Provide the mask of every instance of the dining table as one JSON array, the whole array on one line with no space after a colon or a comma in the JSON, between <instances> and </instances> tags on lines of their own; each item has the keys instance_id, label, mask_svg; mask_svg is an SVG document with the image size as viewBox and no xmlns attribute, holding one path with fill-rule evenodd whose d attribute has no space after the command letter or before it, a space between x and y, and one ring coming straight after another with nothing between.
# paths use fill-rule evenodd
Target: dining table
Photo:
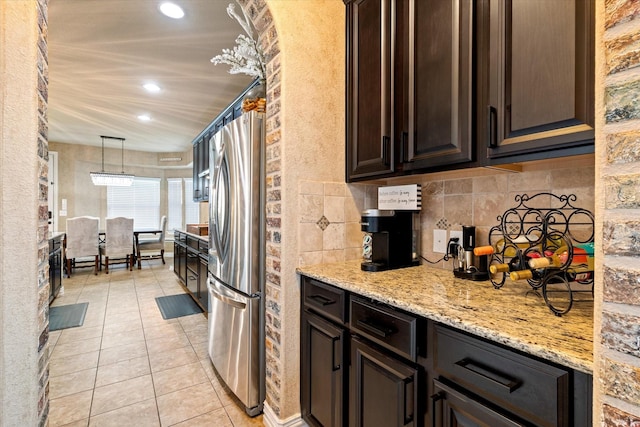
<instances>
[{"instance_id":1,"label":"dining table","mask_svg":"<svg viewBox=\"0 0 640 427\"><path fill-rule=\"evenodd\" d=\"M163 232L161 229L153 228L142 228L140 229L134 229L133 234L133 238L132 243L133 247L132 249L133 261L134 265L137 261L136 256L137 258L137 253L136 249L138 245L139 241L139 234L151 234L156 235ZM99 231L99 244L105 244L106 235L105 231ZM141 269L141 265L142 264L138 263L138 269Z\"/></svg>"}]
</instances>

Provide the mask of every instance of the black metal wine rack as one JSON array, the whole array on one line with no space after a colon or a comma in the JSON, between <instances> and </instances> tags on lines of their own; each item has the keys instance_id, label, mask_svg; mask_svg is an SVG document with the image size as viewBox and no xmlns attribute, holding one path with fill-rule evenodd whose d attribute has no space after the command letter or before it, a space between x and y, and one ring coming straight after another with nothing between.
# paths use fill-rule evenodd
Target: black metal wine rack
<instances>
[{"instance_id":1,"label":"black metal wine rack","mask_svg":"<svg viewBox=\"0 0 640 427\"><path fill-rule=\"evenodd\" d=\"M541 293L548 308L557 316L567 313L575 302L586 300L576 299L578 295L590 294L593 302L593 252L588 250L593 245L594 235L594 216L589 210L573 206L578 198L573 194L559 196L544 192L529 196L525 194L515 196L516 206L507 210L496 218L499 224L489 230L489 244L494 248L494 252L490 257L489 264L509 264L509 271L522 270L530 270L531 277L526 280L534 291ZM557 265L540 269L530 269L528 259L555 254L556 260L561 259ZM494 288L502 288L510 272L499 272L489 276Z\"/></svg>"}]
</instances>

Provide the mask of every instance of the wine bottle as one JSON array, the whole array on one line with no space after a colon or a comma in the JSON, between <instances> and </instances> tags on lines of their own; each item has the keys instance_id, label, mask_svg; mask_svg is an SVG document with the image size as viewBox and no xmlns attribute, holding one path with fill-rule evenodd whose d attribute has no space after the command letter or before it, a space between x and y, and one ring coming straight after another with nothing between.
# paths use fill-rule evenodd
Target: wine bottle
<instances>
[{"instance_id":1,"label":"wine bottle","mask_svg":"<svg viewBox=\"0 0 640 427\"><path fill-rule=\"evenodd\" d=\"M568 254L567 247L563 246L557 250L551 255L538 258L531 258L528 263L530 268L535 269L545 268L550 267L559 267L565 264L568 258Z\"/></svg>"},{"instance_id":2,"label":"wine bottle","mask_svg":"<svg viewBox=\"0 0 640 427\"><path fill-rule=\"evenodd\" d=\"M492 255L495 251L493 247L494 246L478 246L480 247L475 247L473 250L475 256L488 255Z\"/></svg>"},{"instance_id":3,"label":"wine bottle","mask_svg":"<svg viewBox=\"0 0 640 427\"><path fill-rule=\"evenodd\" d=\"M489 265L489 270L491 274L505 273L524 270L528 269L527 261L532 260L531 255L536 254L534 252L524 255L519 251L508 263L495 264Z\"/></svg>"},{"instance_id":4,"label":"wine bottle","mask_svg":"<svg viewBox=\"0 0 640 427\"><path fill-rule=\"evenodd\" d=\"M489 270L491 274L504 273L509 272L509 264L503 263L499 264L493 264L489 266Z\"/></svg>"},{"instance_id":5,"label":"wine bottle","mask_svg":"<svg viewBox=\"0 0 640 427\"><path fill-rule=\"evenodd\" d=\"M509 276L511 280L515 281L522 280L526 280L533 279L533 271L528 269L526 270L522 270L514 271L510 272Z\"/></svg>"}]
</instances>

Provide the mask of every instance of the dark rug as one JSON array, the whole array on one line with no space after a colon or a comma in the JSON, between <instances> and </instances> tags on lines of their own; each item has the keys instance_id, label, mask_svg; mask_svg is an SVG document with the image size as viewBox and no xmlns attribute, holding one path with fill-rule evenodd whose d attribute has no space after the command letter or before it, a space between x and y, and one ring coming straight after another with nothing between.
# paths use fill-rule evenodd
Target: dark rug
<instances>
[{"instance_id":1,"label":"dark rug","mask_svg":"<svg viewBox=\"0 0 640 427\"><path fill-rule=\"evenodd\" d=\"M52 331L82 326L84 321L89 302L84 303L82 303L67 305L50 307L49 312L49 330Z\"/></svg>"},{"instance_id":2,"label":"dark rug","mask_svg":"<svg viewBox=\"0 0 640 427\"><path fill-rule=\"evenodd\" d=\"M177 295L173 295L160 297L156 297L156 301L163 318L165 320L204 312L196 303L189 294L179 294Z\"/></svg>"}]
</instances>

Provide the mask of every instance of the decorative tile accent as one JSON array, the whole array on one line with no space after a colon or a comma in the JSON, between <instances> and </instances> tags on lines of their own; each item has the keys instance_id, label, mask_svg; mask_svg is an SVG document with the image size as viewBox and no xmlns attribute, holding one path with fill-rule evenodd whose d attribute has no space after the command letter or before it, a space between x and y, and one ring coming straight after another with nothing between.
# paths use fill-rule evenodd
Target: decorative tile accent
<instances>
[{"instance_id":1,"label":"decorative tile accent","mask_svg":"<svg viewBox=\"0 0 640 427\"><path fill-rule=\"evenodd\" d=\"M446 229L450 228L450 224L447 220L446 218L441 218L437 221L436 225L436 229L442 229L446 230Z\"/></svg>"},{"instance_id":2,"label":"decorative tile accent","mask_svg":"<svg viewBox=\"0 0 640 427\"><path fill-rule=\"evenodd\" d=\"M323 215L316 223L323 231L326 230L326 229L330 224L329 220Z\"/></svg>"}]
</instances>

